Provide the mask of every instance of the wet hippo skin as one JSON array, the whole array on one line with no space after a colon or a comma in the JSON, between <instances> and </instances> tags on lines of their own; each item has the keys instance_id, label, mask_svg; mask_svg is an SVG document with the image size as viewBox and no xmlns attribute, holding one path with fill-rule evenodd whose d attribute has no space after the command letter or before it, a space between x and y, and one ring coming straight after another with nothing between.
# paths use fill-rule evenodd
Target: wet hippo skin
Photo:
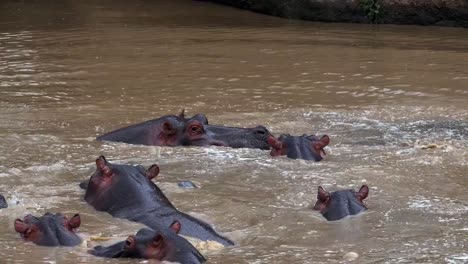
<instances>
[{"instance_id":1,"label":"wet hippo skin","mask_svg":"<svg viewBox=\"0 0 468 264\"><path fill-rule=\"evenodd\" d=\"M80 226L81 222L80 216L77 214L70 218L58 213L56 214L47 213L40 217L36 217L30 214L25 216L23 220L19 219L15 219L14 226L16 232L20 233L24 240L29 241L42 246L75 246L81 243L81 238L73 231Z\"/></svg>"},{"instance_id":2,"label":"wet hippo skin","mask_svg":"<svg viewBox=\"0 0 468 264\"><path fill-rule=\"evenodd\" d=\"M317 201L312 209L319 211L328 221L332 221L339 220L347 216L351 215L355 215L365 211L367 208L363 201L363 200L367 198L369 191L368 185L362 185L358 192L351 189L347 190L341 190L330 193L326 191L320 186L318 188Z\"/></svg>"},{"instance_id":3,"label":"wet hippo skin","mask_svg":"<svg viewBox=\"0 0 468 264\"><path fill-rule=\"evenodd\" d=\"M158 165L153 165L147 170L141 166L123 165L112 164L106 161L105 157L101 156L96 161L96 170L89 180L88 184L80 184L84 187L87 187L84 199L97 210L101 211L105 211L115 217L127 219L133 221L142 223L153 229L161 230L168 227L175 221L180 222L182 227L180 231L181 234L194 237L205 241L212 240L227 246L235 244L230 240L219 234L208 224L196 218L177 210L159 188L156 184L150 181L158 175L159 169Z\"/></svg>"},{"instance_id":4,"label":"wet hippo skin","mask_svg":"<svg viewBox=\"0 0 468 264\"><path fill-rule=\"evenodd\" d=\"M250 128L241 128L217 125L209 125L206 116L202 114L195 115L189 118L185 118L185 114L183 110L178 116L174 115L167 115L151 120L112 131L97 137L97 140L104 141L124 142L130 144L136 144L158 146L223 146L235 148L248 148L269 149L270 147L267 141L270 132L265 127L261 126Z\"/></svg>"},{"instance_id":5,"label":"wet hippo skin","mask_svg":"<svg viewBox=\"0 0 468 264\"><path fill-rule=\"evenodd\" d=\"M169 229L159 229L155 230L147 228L142 228L135 235L129 236L126 240L106 247L102 246L95 247L88 252L93 255L101 257L114 258L131 258L154 259L161 261L167 261L185 264L196 264L205 262L206 260L197 249L184 238L177 234L181 227L180 222L174 222Z\"/></svg>"},{"instance_id":6,"label":"wet hippo skin","mask_svg":"<svg viewBox=\"0 0 468 264\"><path fill-rule=\"evenodd\" d=\"M284 134L277 139L271 135L268 139L268 142L272 149L270 153L273 156L280 156L285 155L289 158L294 159L299 159L319 161L323 159L326 154L323 148L330 143L330 138L326 135L324 135L320 138L314 135L290 136L292 135Z\"/></svg>"}]
</instances>

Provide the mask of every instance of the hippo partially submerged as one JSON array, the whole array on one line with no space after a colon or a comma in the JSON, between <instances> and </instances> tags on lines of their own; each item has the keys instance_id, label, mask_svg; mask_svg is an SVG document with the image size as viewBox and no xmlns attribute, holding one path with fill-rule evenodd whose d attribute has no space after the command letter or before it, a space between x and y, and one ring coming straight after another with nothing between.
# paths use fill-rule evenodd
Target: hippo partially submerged
<instances>
[{"instance_id":1,"label":"hippo partially submerged","mask_svg":"<svg viewBox=\"0 0 468 264\"><path fill-rule=\"evenodd\" d=\"M284 134L277 139L272 136L268 137L268 143L272 148L270 154L273 156L278 156L285 155L289 158L294 159L299 159L321 161L326 154L324 149L330 142L328 135L324 135L320 138L314 135L290 136L292 135Z\"/></svg>"},{"instance_id":2,"label":"hippo partially submerged","mask_svg":"<svg viewBox=\"0 0 468 264\"><path fill-rule=\"evenodd\" d=\"M250 128L242 128L214 125L209 125L206 116L202 114L195 115L189 118L185 118L184 110L179 116L173 115L166 115L158 118L115 130L99 136L98 135L97 140L104 141L122 142L130 144L136 144L156 146L223 146L235 148L247 148L270 149L267 140L270 133L265 127L261 126Z\"/></svg>"},{"instance_id":3,"label":"hippo partially submerged","mask_svg":"<svg viewBox=\"0 0 468 264\"><path fill-rule=\"evenodd\" d=\"M330 193L326 191L320 186L318 188L317 201L312 209L319 211L328 221L332 221L339 220L349 215L355 215L367 210L367 208L363 201L367 198L369 191L368 185L362 185L358 192L351 189L347 190L341 190Z\"/></svg>"},{"instance_id":4,"label":"hippo partially submerged","mask_svg":"<svg viewBox=\"0 0 468 264\"><path fill-rule=\"evenodd\" d=\"M220 243L224 245L234 245L232 241L216 232L210 225L196 218L177 210L159 188L156 184L150 181L158 175L159 169L158 165L153 165L147 170L141 166L122 165L112 164L106 161L105 156L100 156L96 161L96 170L87 184L80 185L87 188L85 196L85 200L97 210L101 211L105 211L115 217L129 219L129 220L142 223L156 230L161 230L168 227L175 221L180 222L182 227L180 231L181 234L194 237L205 241L212 240Z\"/></svg>"},{"instance_id":5,"label":"hippo partially submerged","mask_svg":"<svg viewBox=\"0 0 468 264\"><path fill-rule=\"evenodd\" d=\"M129 236L126 240L106 247L100 246L95 247L89 251L92 255L110 258L131 258L154 259L161 261L166 261L184 264L196 264L205 262L206 260L197 249L184 238L178 235L181 226L179 222L174 222L169 229L154 230L146 228L140 229L135 235Z\"/></svg>"},{"instance_id":6,"label":"hippo partially submerged","mask_svg":"<svg viewBox=\"0 0 468 264\"><path fill-rule=\"evenodd\" d=\"M26 240L42 246L75 246L81 243L81 238L76 234L74 230L79 227L81 222L79 214L75 214L71 219L59 213L55 214L47 213L40 217L36 217L30 214L25 216L23 220L19 219L15 219L14 226L15 230Z\"/></svg>"},{"instance_id":7,"label":"hippo partially submerged","mask_svg":"<svg viewBox=\"0 0 468 264\"><path fill-rule=\"evenodd\" d=\"M0 194L0 209L5 208L9 207L8 206L8 204L6 200L3 195Z\"/></svg>"}]
</instances>

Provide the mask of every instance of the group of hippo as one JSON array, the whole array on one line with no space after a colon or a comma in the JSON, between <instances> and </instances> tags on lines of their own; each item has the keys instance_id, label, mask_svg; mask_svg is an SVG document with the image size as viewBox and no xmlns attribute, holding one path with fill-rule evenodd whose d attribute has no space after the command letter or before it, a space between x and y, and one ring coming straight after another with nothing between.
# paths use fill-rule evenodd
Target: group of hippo
<instances>
[{"instance_id":1,"label":"group of hippo","mask_svg":"<svg viewBox=\"0 0 468 264\"><path fill-rule=\"evenodd\" d=\"M184 263L202 263L206 260L197 249L180 234L204 241L215 241L225 246L232 246L235 242L215 231L211 225L176 209L160 189L152 180L158 176L160 168L155 163L148 168L138 165L112 164L103 156L96 158L96 169L89 179L79 184L85 191L84 200L98 211L105 211L113 216L141 223L147 226L125 240L109 246L96 246L88 252L96 256L112 258L139 258ZM300 136L282 135L276 139L263 125L252 128L240 128L215 125L210 125L205 115L199 114L186 118L183 110L180 115L166 115L162 117L116 130L97 137L97 140L121 142L157 146L223 146L237 148L271 149L271 156L285 155L290 158L320 161L325 155L324 147L328 145L330 140L328 136L305 135ZM43 246L75 246L81 243L81 238L74 232L81 224L79 213L69 218L61 214L46 213L41 217L28 215L21 219L15 219L14 228L24 239ZM353 190L341 190L330 193L318 186L317 201L313 208L318 211L329 221L339 220L349 215L355 215L367 209L363 201L368 195L369 188L364 184L357 192ZM0 208L8 206L5 200L0 194Z\"/></svg>"}]
</instances>

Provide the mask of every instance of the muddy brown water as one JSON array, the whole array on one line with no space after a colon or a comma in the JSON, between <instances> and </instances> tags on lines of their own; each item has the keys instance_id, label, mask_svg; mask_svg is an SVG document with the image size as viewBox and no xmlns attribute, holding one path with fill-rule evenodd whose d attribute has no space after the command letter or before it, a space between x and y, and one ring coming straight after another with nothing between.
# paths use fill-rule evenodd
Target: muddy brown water
<instances>
[{"instance_id":1,"label":"muddy brown water","mask_svg":"<svg viewBox=\"0 0 468 264\"><path fill-rule=\"evenodd\" d=\"M134 233L141 225L113 218L86 205L78 183L92 174L94 158L103 153L112 162L149 165L159 163L162 176L156 181L179 209L210 221L220 231L236 241L237 246L218 250L202 251L210 263L342 263L344 254L351 251L359 254L358 263L466 263L468 259L468 30L456 28L330 24L290 21L197 1L1 1L0 8L0 189L11 206L0 211L0 263L143 263L137 260L110 261L87 255L85 246L70 248L45 248L23 242L13 228L13 220L28 213L41 214L47 211L82 214L81 235L86 238L98 235L120 239ZM246 149L149 147L96 142L95 136L110 130L166 114L179 112L184 107L191 115L202 111L212 123L239 126L265 125L276 135L287 133L298 135L305 133L328 134L332 139L326 159L319 163L270 157L267 151ZM328 189L357 188L366 182L371 189L367 204L370 209L366 214L329 224L317 213L308 208L314 203L318 184ZM202 187L197 190L179 189L177 182L189 179ZM430 144L437 144L436 148L423 149ZM90 242L89 246L110 242Z\"/></svg>"}]
</instances>

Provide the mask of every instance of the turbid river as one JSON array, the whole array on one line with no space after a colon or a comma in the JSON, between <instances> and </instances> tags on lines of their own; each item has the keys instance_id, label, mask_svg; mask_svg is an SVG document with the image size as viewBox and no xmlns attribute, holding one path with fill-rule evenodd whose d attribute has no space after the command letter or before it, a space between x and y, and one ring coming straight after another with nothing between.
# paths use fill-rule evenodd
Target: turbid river
<instances>
[{"instance_id":1,"label":"turbid river","mask_svg":"<svg viewBox=\"0 0 468 264\"><path fill-rule=\"evenodd\" d=\"M209 263L343 263L343 255L351 251L360 254L355 263L468 263L468 30L457 28L331 24L291 21L252 13L204 2L184 0L148 1L58 1L1 1L0 6L0 189L9 202L9 208L0 210L0 263L146 263L142 261L100 259L87 254L87 247L116 241L134 233L141 225L114 218L87 205L77 184L94 172L94 160L103 153L111 162L149 165L157 162L162 170L156 182L179 209L207 220L236 242L236 246L219 250L202 250ZM263 124L275 134L328 134L331 139L327 157L319 163L271 157L268 151L214 147L150 147L95 141L95 136L120 127L172 113L178 113L183 107L190 114L205 113L212 124L249 127ZM14 219L29 214L41 215L48 211L82 215L82 224L77 233L86 238L98 235L114 238L106 242L89 241L87 245L70 248L47 248L24 242L12 227ZM316 200L317 187L321 184L328 190L358 187L369 184L368 213L330 224L310 208ZM176 184L183 180L191 180L202 188L195 190L181 189Z\"/></svg>"}]
</instances>

